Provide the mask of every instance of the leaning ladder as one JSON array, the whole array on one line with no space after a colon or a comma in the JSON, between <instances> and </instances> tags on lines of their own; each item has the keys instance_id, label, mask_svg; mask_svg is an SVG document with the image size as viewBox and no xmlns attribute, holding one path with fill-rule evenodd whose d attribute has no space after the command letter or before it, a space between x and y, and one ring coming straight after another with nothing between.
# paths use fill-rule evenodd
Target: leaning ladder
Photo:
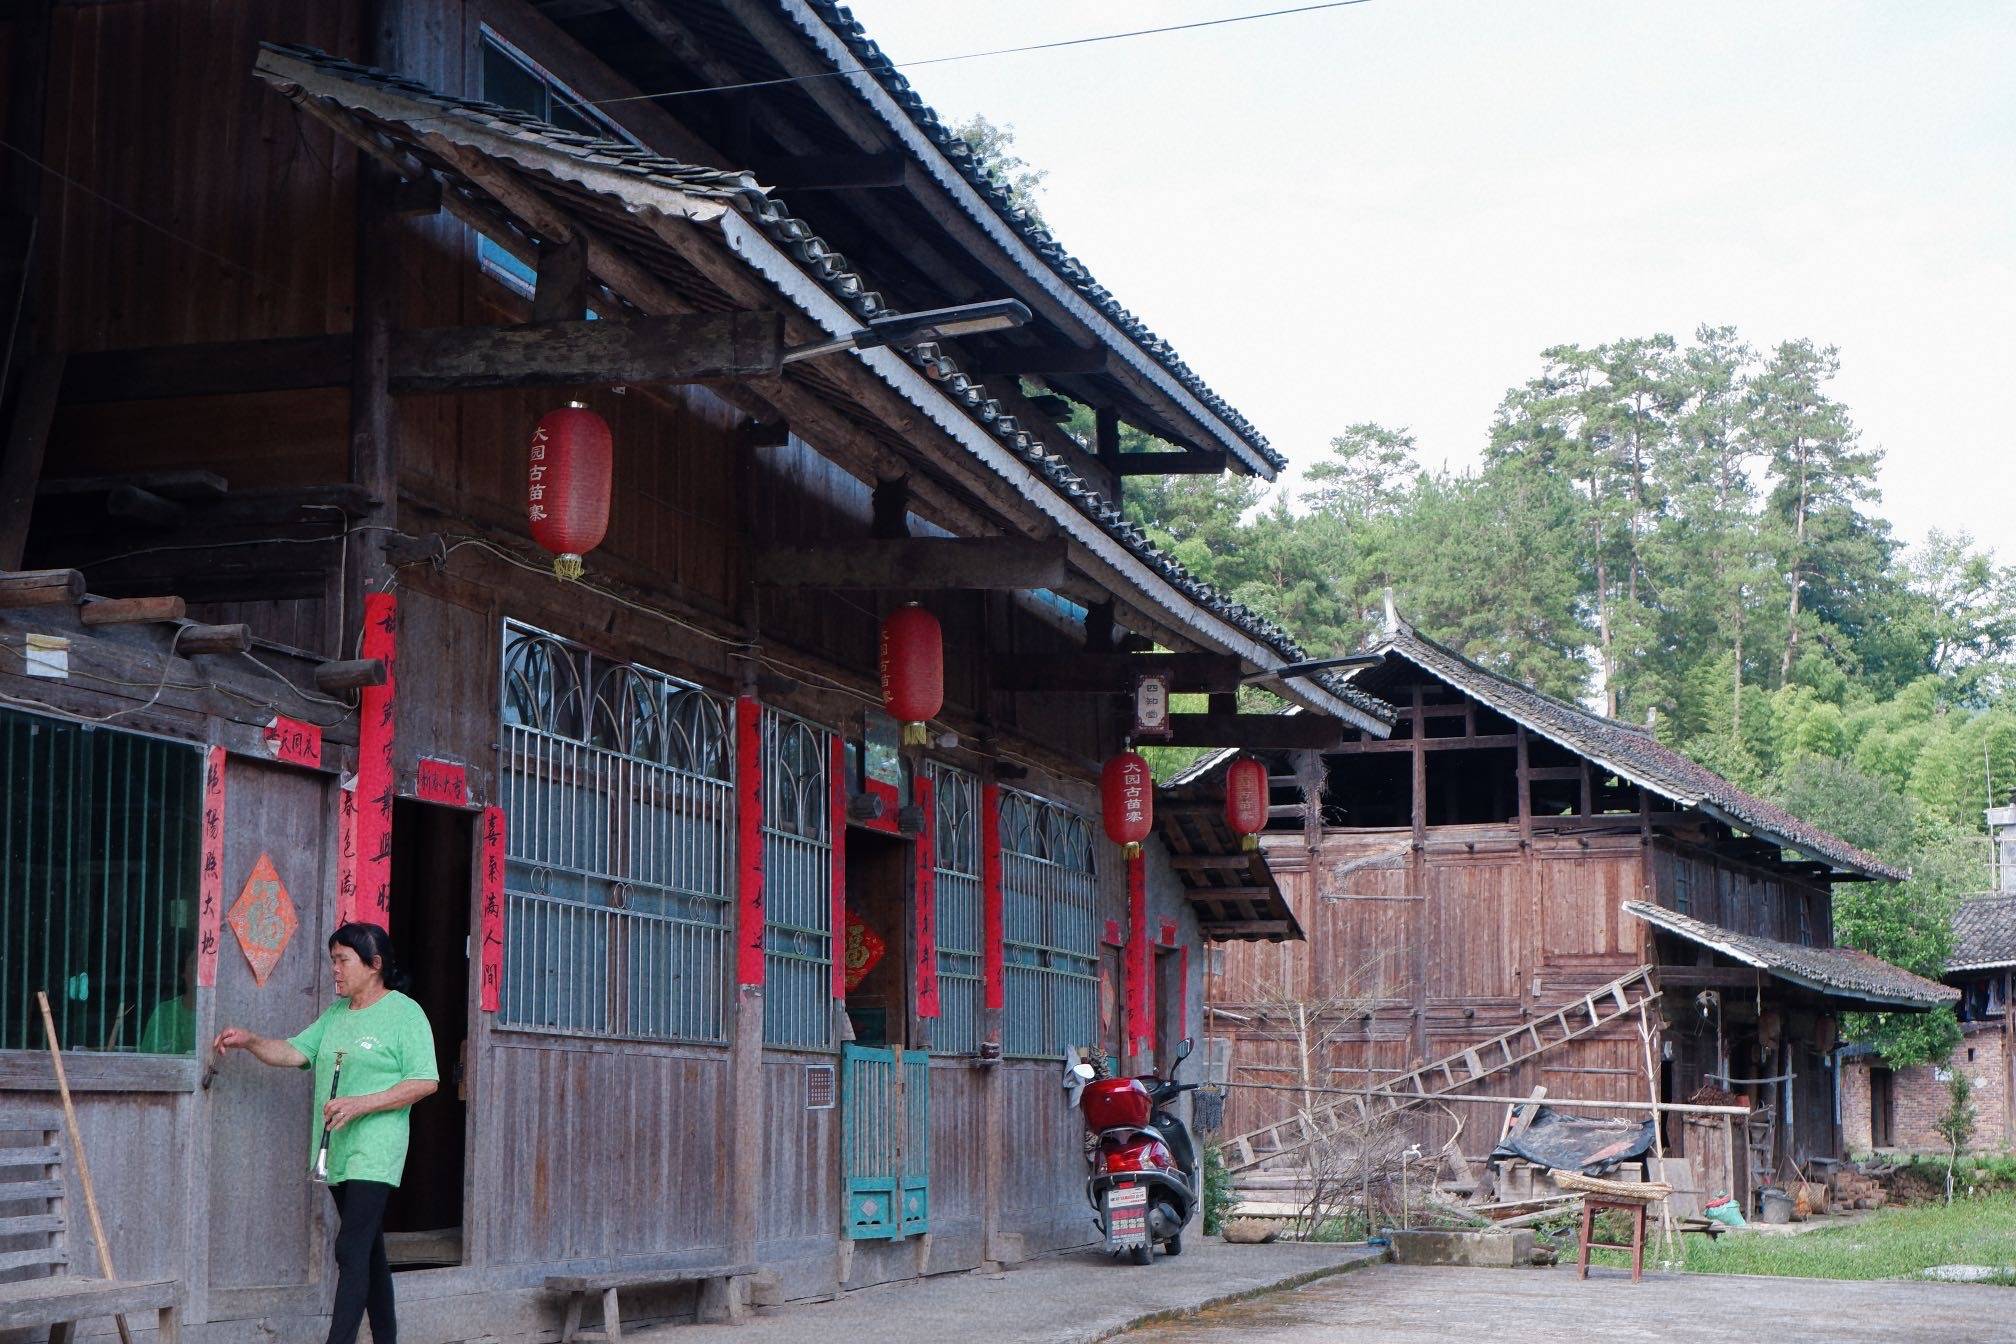
<instances>
[{"instance_id":1,"label":"leaning ladder","mask_svg":"<svg viewBox=\"0 0 2016 1344\"><path fill-rule=\"evenodd\" d=\"M1229 1138L1221 1144L1227 1171L1237 1173L1344 1132L1355 1123L1362 1126L1490 1077L1636 1013L1640 1005L1658 995L1652 966L1646 965L1517 1027L1368 1089L1367 1094L1344 1097L1298 1112L1283 1120Z\"/></svg>"}]
</instances>

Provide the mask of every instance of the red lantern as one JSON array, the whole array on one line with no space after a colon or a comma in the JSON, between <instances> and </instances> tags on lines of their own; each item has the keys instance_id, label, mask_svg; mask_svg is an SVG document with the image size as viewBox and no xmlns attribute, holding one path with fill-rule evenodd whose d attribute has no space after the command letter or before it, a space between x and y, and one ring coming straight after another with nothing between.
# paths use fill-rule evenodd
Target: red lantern
<instances>
[{"instance_id":1,"label":"red lantern","mask_svg":"<svg viewBox=\"0 0 2016 1344\"><path fill-rule=\"evenodd\" d=\"M1252 850L1258 847L1258 834L1265 829L1268 818L1269 792L1266 766L1257 759L1243 755L1233 761L1227 772L1225 788L1225 818L1231 829L1242 837L1242 848Z\"/></svg>"},{"instance_id":2,"label":"red lantern","mask_svg":"<svg viewBox=\"0 0 2016 1344\"><path fill-rule=\"evenodd\" d=\"M1123 847L1130 859L1141 852L1141 843L1153 827L1153 780L1148 764L1138 753L1126 751L1110 759L1103 768L1101 784L1104 828L1109 839Z\"/></svg>"},{"instance_id":3,"label":"red lantern","mask_svg":"<svg viewBox=\"0 0 2016 1344\"><path fill-rule=\"evenodd\" d=\"M577 580L583 572L582 555L599 545L606 534L611 493L612 441L608 423L582 403L574 402L548 413L539 422L528 453L527 514L533 539L555 556L554 575L564 580Z\"/></svg>"},{"instance_id":4,"label":"red lantern","mask_svg":"<svg viewBox=\"0 0 2016 1344\"><path fill-rule=\"evenodd\" d=\"M934 615L913 602L889 614L882 623L879 662L883 702L888 712L902 723L901 740L905 745L921 745L927 741L929 720L937 716L943 705L943 649L941 628Z\"/></svg>"}]
</instances>

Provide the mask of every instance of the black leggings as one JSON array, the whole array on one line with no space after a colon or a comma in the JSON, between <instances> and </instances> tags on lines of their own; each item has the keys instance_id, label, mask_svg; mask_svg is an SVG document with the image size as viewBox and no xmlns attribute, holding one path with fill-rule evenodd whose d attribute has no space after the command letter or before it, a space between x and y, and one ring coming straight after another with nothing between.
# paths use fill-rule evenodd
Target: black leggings
<instances>
[{"instance_id":1,"label":"black leggings","mask_svg":"<svg viewBox=\"0 0 2016 1344\"><path fill-rule=\"evenodd\" d=\"M328 1344L355 1344L361 1321L368 1311L374 1344L396 1344L397 1331L392 1279L381 1229L388 1199L394 1187L388 1183L351 1179L329 1186L341 1220L335 1243L337 1279Z\"/></svg>"}]
</instances>

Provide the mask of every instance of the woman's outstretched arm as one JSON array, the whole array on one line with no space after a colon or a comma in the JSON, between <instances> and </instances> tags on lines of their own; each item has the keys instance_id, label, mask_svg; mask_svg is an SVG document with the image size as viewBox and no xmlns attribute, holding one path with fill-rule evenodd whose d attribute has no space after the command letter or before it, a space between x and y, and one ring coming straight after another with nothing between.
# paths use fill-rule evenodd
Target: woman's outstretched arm
<instances>
[{"instance_id":1,"label":"woman's outstretched arm","mask_svg":"<svg viewBox=\"0 0 2016 1344\"><path fill-rule=\"evenodd\" d=\"M231 1049L242 1049L269 1066L299 1068L308 1063L307 1057L288 1040L262 1037L241 1028L228 1027L215 1038L214 1049L220 1055Z\"/></svg>"}]
</instances>

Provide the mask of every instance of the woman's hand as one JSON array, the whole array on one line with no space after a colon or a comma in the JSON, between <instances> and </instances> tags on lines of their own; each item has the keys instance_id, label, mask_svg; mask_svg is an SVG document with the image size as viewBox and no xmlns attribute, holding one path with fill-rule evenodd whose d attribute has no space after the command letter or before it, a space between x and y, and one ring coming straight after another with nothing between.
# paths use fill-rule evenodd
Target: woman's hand
<instances>
[{"instance_id":1,"label":"woman's hand","mask_svg":"<svg viewBox=\"0 0 2016 1344\"><path fill-rule=\"evenodd\" d=\"M333 1132L339 1131L352 1120L378 1109L373 1103L376 1098L363 1096L331 1098L323 1107L323 1119L325 1126Z\"/></svg>"},{"instance_id":2,"label":"woman's hand","mask_svg":"<svg viewBox=\"0 0 2016 1344\"><path fill-rule=\"evenodd\" d=\"M216 1036L212 1048L220 1057L233 1048L243 1050L267 1065L277 1067L300 1067L308 1062L306 1057L288 1041L266 1038L241 1028L227 1027Z\"/></svg>"},{"instance_id":3,"label":"woman's hand","mask_svg":"<svg viewBox=\"0 0 2016 1344\"><path fill-rule=\"evenodd\" d=\"M213 1048L216 1053L221 1054L233 1048L244 1049L250 1051L260 1038L255 1034L244 1029L236 1027L227 1027L215 1037Z\"/></svg>"}]
</instances>

